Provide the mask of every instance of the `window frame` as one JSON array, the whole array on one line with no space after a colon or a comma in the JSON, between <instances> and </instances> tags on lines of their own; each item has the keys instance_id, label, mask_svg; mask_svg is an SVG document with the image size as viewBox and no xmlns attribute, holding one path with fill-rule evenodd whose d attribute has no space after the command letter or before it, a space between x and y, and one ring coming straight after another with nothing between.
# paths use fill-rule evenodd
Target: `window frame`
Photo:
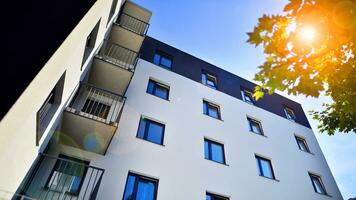
<instances>
[{"instance_id":1,"label":"window frame","mask_svg":"<svg viewBox=\"0 0 356 200\"><path fill-rule=\"evenodd\" d=\"M251 105L255 105L255 103L252 92L249 90L242 88L241 89L241 93L243 101ZM246 100L246 96L248 96L251 100L251 101ZM247 95L246 94L247 92Z\"/></svg>"},{"instance_id":2,"label":"window frame","mask_svg":"<svg viewBox=\"0 0 356 200\"><path fill-rule=\"evenodd\" d=\"M314 173L308 172L309 176L313 186L314 192L322 195L328 195L327 191L324 184L322 180L322 177L321 176ZM319 183L323 191L322 193L317 192L317 190L315 184L313 180L314 177Z\"/></svg>"},{"instance_id":3,"label":"window frame","mask_svg":"<svg viewBox=\"0 0 356 200\"><path fill-rule=\"evenodd\" d=\"M255 154L255 159L258 161L257 164L258 162L259 176L270 179L275 180L277 180L275 175L273 166L272 161L272 160L265 157L263 157L259 155ZM269 163L269 166L271 170L272 178L264 175L263 169L262 167L261 160L266 161Z\"/></svg>"},{"instance_id":4,"label":"window frame","mask_svg":"<svg viewBox=\"0 0 356 200\"><path fill-rule=\"evenodd\" d=\"M222 120L221 117L221 111L220 106L214 103L211 103L210 101L203 99L203 114L206 115L215 119ZM216 108L217 112L217 117L215 117L211 115L210 114L209 107L211 107ZM207 111L205 114L205 107L207 107L206 111Z\"/></svg>"},{"instance_id":5,"label":"window frame","mask_svg":"<svg viewBox=\"0 0 356 200\"><path fill-rule=\"evenodd\" d=\"M262 125L261 121L255 119L248 116L247 115L247 120L249 124L249 131L253 133L258 135L265 136ZM256 133L258 132L253 131L252 124L253 122L257 124L259 128L260 132L261 133Z\"/></svg>"},{"instance_id":6,"label":"window frame","mask_svg":"<svg viewBox=\"0 0 356 200\"><path fill-rule=\"evenodd\" d=\"M205 70L202 70L201 77L201 83L204 85L209 87L210 88L217 90L218 88L218 79L216 75L209 72ZM214 83L214 86L213 86L209 84L208 85L208 80L209 80ZM204 81L203 76L205 76L205 80ZM213 79L212 81L210 80Z\"/></svg>"},{"instance_id":7,"label":"window frame","mask_svg":"<svg viewBox=\"0 0 356 200\"><path fill-rule=\"evenodd\" d=\"M299 149L300 150L304 152L311 153L310 150L310 149L307 142L305 138L295 135L296 142ZM301 141L304 145L306 148L306 150L303 150L300 145L299 141Z\"/></svg>"},{"instance_id":8,"label":"window frame","mask_svg":"<svg viewBox=\"0 0 356 200\"><path fill-rule=\"evenodd\" d=\"M83 160L73 157L68 156L63 154L59 154L58 157L61 159L56 160L55 164L54 164L50 174L47 179L45 185L45 189L50 190L49 186L48 186L51 180L53 175L56 170L55 169L59 162L63 161L63 160L67 162L76 163L88 166L90 163L89 161ZM67 191L66 194L77 196L79 195L86 177L87 173L87 167L84 167L84 170L83 175L81 178L80 183L76 192L73 192Z\"/></svg>"},{"instance_id":9,"label":"window frame","mask_svg":"<svg viewBox=\"0 0 356 200\"><path fill-rule=\"evenodd\" d=\"M227 165L226 162L225 148L224 144L207 138L204 138L204 158L207 160L209 160L220 164ZM217 145L221 147L222 151L221 153L222 153L223 162L218 162L220 161L213 160L212 155L212 151L211 144L213 144ZM206 155L205 148L205 142L209 143L208 144L208 158L206 158L205 153Z\"/></svg>"},{"instance_id":10,"label":"window frame","mask_svg":"<svg viewBox=\"0 0 356 200\"><path fill-rule=\"evenodd\" d=\"M296 122L297 118L293 109L287 106L284 106L284 111L287 119L291 121ZM289 117L292 115L294 117Z\"/></svg>"},{"instance_id":11,"label":"window frame","mask_svg":"<svg viewBox=\"0 0 356 200\"><path fill-rule=\"evenodd\" d=\"M213 199L210 200L215 200L215 198L217 198L226 200L230 200L230 198L225 196L220 195L210 192L206 191L206 197L209 196Z\"/></svg>"},{"instance_id":12,"label":"window frame","mask_svg":"<svg viewBox=\"0 0 356 200\"><path fill-rule=\"evenodd\" d=\"M169 70L172 70L173 66L173 56L170 55L166 53L159 50L156 50L153 56L152 63ZM163 65L162 62L162 58L166 58L164 59L170 60L170 66ZM158 55L159 57L159 59L158 63L155 63L155 56Z\"/></svg>"},{"instance_id":13,"label":"window frame","mask_svg":"<svg viewBox=\"0 0 356 200\"><path fill-rule=\"evenodd\" d=\"M170 90L170 86L167 85L155 80L150 78L147 85L146 93L150 94L159 98L169 101ZM160 96L156 95L157 86L161 88L164 88L167 92L167 98L164 98ZM152 94L149 90L149 87L150 83L153 83L154 85L152 92Z\"/></svg>"},{"instance_id":14,"label":"window frame","mask_svg":"<svg viewBox=\"0 0 356 200\"><path fill-rule=\"evenodd\" d=\"M138 130L137 128L136 138L138 138L155 144L164 146L165 127L166 126L165 124L144 116L141 116L139 121ZM148 134L149 126L151 123L154 124L161 126L162 126L162 134L160 143L157 143L153 141L148 140ZM144 129L143 138L139 137L140 125L141 127L142 120L145 120L145 124L146 122Z\"/></svg>"},{"instance_id":15,"label":"window frame","mask_svg":"<svg viewBox=\"0 0 356 200\"><path fill-rule=\"evenodd\" d=\"M145 180L151 182L153 182L155 187L154 190L154 200L158 199L157 198L158 190L159 180L154 178L153 178L143 175L132 172L129 172L127 176L126 181L122 198L122 200L126 200L124 199L127 187L128 180L130 176L134 176L135 178L134 186L133 191L133 199L136 199L138 186L139 180Z\"/></svg>"}]
</instances>

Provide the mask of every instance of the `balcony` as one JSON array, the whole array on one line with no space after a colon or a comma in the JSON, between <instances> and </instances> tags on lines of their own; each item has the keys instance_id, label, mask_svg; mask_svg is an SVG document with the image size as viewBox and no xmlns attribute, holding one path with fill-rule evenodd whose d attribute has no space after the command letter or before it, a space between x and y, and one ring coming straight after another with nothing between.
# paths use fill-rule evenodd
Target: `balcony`
<instances>
[{"instance_id":1,"label":"balcony","mask_svg":"<svg viewBox=\"0 0 356 200\"><path fill-rule=\"evenodd\" d=\"M95 58L91 69L88 82L98 87L106 89L122 95L124 94L129 84L136 66L138 59L138 53L122 46L109 41L104 41L104 42L98 54Z\"/></svg>"},{"instance_id":2,"label":"balcony","mask_svg":"<svg viewBox=\"0 0 356 200\"><path fill-rule=\"evenodd\" d=\"M116 22L118 25L123 27L139 35L144 36L147 34L147 31L149 27L149 25L148 23L133 16L126 13L122 12Z\"/></svg>"},{"instance_id":3,"label":"balcony","mask_svg":"<svg viewBox=\"0 0 356 200\"><path fill-rule=\"evenodd\" d=\"M76 200L95 200L99 189L104 172L104 170L96 167L90 166L88 162L62 155L56 156L45 154L39 154L36 160L37 162L28 175L19 189L21 195L14 195L11 199L43 199L47 200L56 199L67 200L71 199Z\"/></svg>"},{"instance_id":4,"label":"balcony","mask_svg":"<svg viewBox=\"0 0 356 200\"><path fill-rule=\"evenodd\" d=\"M105 155L106 151L115 132L118 126L118 124L125 101L126 98L113 92L101 89L89 84L84 84L82 83L69 107L66 108L63 114L62 121L57 134L60 143L87 151Z\"/></svg>"}]
</instances>

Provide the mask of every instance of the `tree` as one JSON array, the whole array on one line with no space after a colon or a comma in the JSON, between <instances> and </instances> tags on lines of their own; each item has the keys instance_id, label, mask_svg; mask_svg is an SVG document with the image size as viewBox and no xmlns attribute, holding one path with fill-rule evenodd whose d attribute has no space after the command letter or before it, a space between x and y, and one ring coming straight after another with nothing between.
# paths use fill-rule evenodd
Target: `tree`
<instances>
[{"instance_id":1,"label":"tree","mask_svg":"<svg viewBox=\"0 0 356 200\"><path fill-rule=\"evenodd\" d=\"M247 42L256 46L262 46L266 57L263 65L259 67L260 71L253 78L261 84L255 88L254 98L258 99L263 97L265 91L272 93L277 90L285 91L289 94L316 97L323 95L330 96L333 102L328 104L324 103L322 111L311 111L313 118L319 120L319 131L332 135L336 132L356 132L356 60L355 56L356 48L356 0L290 0L284 9L282 14L264 15L258 19L258 23L252 32L248 33L249 38Z\"/></svg>"}]
</instances>

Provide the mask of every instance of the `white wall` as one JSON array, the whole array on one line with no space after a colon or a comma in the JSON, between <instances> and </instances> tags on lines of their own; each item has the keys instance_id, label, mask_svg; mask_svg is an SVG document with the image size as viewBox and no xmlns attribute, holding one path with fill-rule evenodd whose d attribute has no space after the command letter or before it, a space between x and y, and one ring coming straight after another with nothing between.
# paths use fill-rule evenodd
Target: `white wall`
<instances>
[{"instance_id":1,"label":"white wall","mask_svg":"<svg viewBox=\"0 0 356 200\"><path fill-rule=\"evenodd\" d=\"M312 130L223 93L142 60L140 60L132 81L127 92L127 99L118 129L105 156L92 160L91 164L98 167L105 168L105 173L99 193L99 199L122 199L128 171L136 172L159 179L157 200L166 200L183 199L190 200L205 199L206 190L229 196L231 200L238 200L245 199L254 200L267 199L296 200L343 199L324 158ZM151 143L136 137L139 120L142 114L164 122L166 126L164 138L164 146ZM209 137L224 143L227 166L204 159L204 137ZM146 93L147 84L150 77L160 80L170 85L170 93L169 102ZM277 181L258 176L255 158L255 153L271 158ZM203 97L219 104L221 108L222 121L211 118L202 114L202 103ZM317 173L321 175L327 191L332 197L315 193L307 171ZM262 123L265 137L249 132L246 115L259 119ZM313 155L299 150L293 134L305 137Z\"/></svg>"},{"instance_id":2,"label":"white wall","mask_svg":"<svg viewBox=\"0 0 356 200\"><path fill-rule=\"evenodd\" d=\"M98 0L90 9L61 45L43 67L2 120L0 124L0 189L14 193L35 159L42 144L46 145L46 141L51 137L55 121L64 105L71 95L73 91L78 84L82 74L81 67L86 39L101 17L100 25L94 49L97 49L102 41L107 30L106 26L112 1L106 0ZM61 105L41 139L39 146L36 146L36 114L59 79L66 70L66 74ZM117 6L116 13L118 12L122 2L119 0Z\"/></svg>"}]
</instances>

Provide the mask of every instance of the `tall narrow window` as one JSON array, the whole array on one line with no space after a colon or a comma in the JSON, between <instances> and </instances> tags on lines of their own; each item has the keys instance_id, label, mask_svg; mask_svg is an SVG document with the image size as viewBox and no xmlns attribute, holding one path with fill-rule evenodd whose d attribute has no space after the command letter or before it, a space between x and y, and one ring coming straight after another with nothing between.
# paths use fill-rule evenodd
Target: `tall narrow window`
<instances>
[{"instance_id":1,"label":"tall narrow window","mask_svg":"<svg viewBox=\"0 0 356 200\"><path fill-rule=\"evenodd\" d=\"M37 116L37 122L36 127L37 125L36 136L36 145L39 145L39 142L43 134L43 133L49 124L51 120L58 108L60 104L62 99L62 95L65 79L65 73L66 75L65 71L63 74L49 94L39 110L38 109Z\"/></svg>"},{"instance_id":2,"label":"tall narrow window","mask_svg":"<svg viewBox=\"0 0 356 200\"><path fill-rule=\"evenodd\" d=\"M218 143L207 139L204 139L204 145L205 159L211 160L220 163L225 164L225 157L224 148L223 144Z\"/></svg>"},{"instance_id":3,"label":"tall narrow window","mask_svg":"<svg viewBox=\"0 0 356 200\"><path fill-rule=\"evenodd\" d=\"M164 99L168 100L169 96L169 86L167 86L163 84L153 80L149 80L149 82L147 88L147 93L148 93L161 98Z\"/></svg>"},{"instance_id":4,"label":"tall narrow window","mask_svg":"<svg viewBox=\"0 0 356 200\"><path fill-rule=\"evenodd\" d=\"M252 119L248 117L247 119L249 124L249 128L251 132L261 135L265 135L263 133L262 126L260 122L254 119Z\"/></svg>"},{"instance_id":5,"label":"tall narrow window","mask_svg":"<svg viewBox=\"0 0 356 200\"><path fill-rule=\"evenodd\" d=\"M307 144L305 139L297 136L295 136L296 141L298 146L300 150L307 152L311 152L310 151Z\"/></svg>"},{"instance_id":6,"label":"tall narrow window","mask_svg":"<svg viewBox=\"0 0 356 200\"><path fill-rule=\"evenodd\" d=\"M203 112L204 114L217 119L221 119L220 107L217 105L204 100L203 101Z\"/></svg>"},{"instance_id":7,"label":"tall narrow window","mask_svg":"<svg viewBox=\"0 0 356 200\"><path fill-rule=\"evenodd\" d=\"M286 107L284 109L287 119L288 119L295 122L296 120L296 116L293 110L293 109Z\"/></svg>"},{"instance_id":8,"label":"tall narrow window","mask_svg":"<svg viewBox=\"0 0 356 200\"><path fill-rule=\"evenodd\" d=\"M205 71L202 71L202 83L205 85L214 89L217 89L217 80L216 76L213 75Z\"/></svg>"},{"instance_id":9,"label":"tall narrow window","mask_svg":"<svg viewBox=\"0 0 356 200\"><path fill-rule=\"evenodd\" d=\"M82 71L82 68L89 56L92 52L94 48L97 37L97 35L99 28L101 19L100 19L90 33L87 37L86 39L84 52L82 62L81 69Z\"/></svg>"},{"instance_id":10,"label":"tall narrow window","mask_svg":"<svg viewBox=\"0 0 356 200\"><path fill-rule=\"evenodd\" d=\"M272 166L271 161L267 159L256 155L255 157L256 159L257 169L259 173L259 175L265 177L273 179L275 179L275 177Z\"/></svg>"},{"instance_id":11,"label":"tall narrow window","mask_svg":"<svg viewBox=\"0 0 356 200\"><path fill-rule=\"evenodd\" d=\"M66 191L73 195L78 195L84 180L87 170L84 166L89 164L89 162L66 156L62 155L59 155L60 160L59 158L56 162L49 178L47 181L46 187L51 190L59 192Z\"/></svg>"},{"instance_id":12,"label":"tall narrow window","mask_svg":"<svg viewBox=\"0 0 356 200\"><path fill-rule=\"evenodd\" d=\"M108 19L107 24L108 25L112 18L115 13L115 12L117 5L118 0L113 0L111 6L109 15Z\"/></svg>"},{"instance_id":13,"label":"tall narrow window","mask_svg":"<svg viewBox=\"0 0 356 200\"><path fill-rule=\"evenodd\" d=\"M252 92L245 89L242 89L241 92L243 101L252 105L254 105L254 101Z\"/></svg>"},{"instance_id":14,"label":"tall narrow window","mask_svg":"<svg viewBox=\"0 0 356 200\"><path fill-rule=\"evenodd\" d=\"M156 51L153 59L153 63L157 65L161 66L167 69L171 70L172 66L172 60L171 56L169 56L166 54L162 52L158 51Z\"/></svg>"},{"instance_id":15,"label":"tall narrow window","mask_svg":"<svg viewBox=\"0 0 356 200\"><path fill-rule=\"evenodd\" d=\"M164 133L165 125L151 120L146 118L142 117L140 121L138 131L137 133L137 137L154 143L163 145Z\"/></svg>"},{"instance_id":16,"label":"tall narrow window","mask_svg":"<svg viewBox=\"0 0 356 200\"><path fill-rule=\"evenodd\" d=\"M320 194L324 194L326 195L327 193L321 178L320 176L310 173L309 174L309 175L311 179L312 184L315 192Z\"/></svg>"},{"instance_id":17,"label":"tall narrow window","mask_svg":"<svg viewBox=\"0 0 356 200\"><path fill-rule=\"evenodd\" d=\"M123 200L155 200L157 195L158 180L151 178L131 173L130 172L127 178L127 179L124 193Z\"/></svg>"},{"instance_id":18,"label":"tall narrow window","mask_svg":"<svg viewBox=\"0 0 356 200\"><path fill-rule=\"evenodd\" d=\"M219 195L214 194L207 192L206 195L206 200L230 200L228 199L230 198L226 197Z\"/></svg>"}]
</instances>

